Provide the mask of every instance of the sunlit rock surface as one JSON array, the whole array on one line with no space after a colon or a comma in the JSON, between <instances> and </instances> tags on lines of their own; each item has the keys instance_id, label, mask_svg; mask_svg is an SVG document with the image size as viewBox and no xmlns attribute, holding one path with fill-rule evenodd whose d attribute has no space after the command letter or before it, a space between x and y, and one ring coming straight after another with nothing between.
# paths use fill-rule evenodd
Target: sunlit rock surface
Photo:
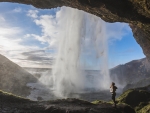
<instances>
[{"instance_id":1,"label":"sunlit rock surface","mask_svg":"<svg viewBox=\"0 0 150 113\"><path fill-rule=\"evenodd\" d=\"M21 96L25 97L29 95L31 90L31 88L27 86L27 83L34 83L38 81L35 77L16 64L11 61L2 55L0 55L0 90L4 90L4 91L8 92Z\"/></svg>"},{"instance_id":2,"label":"sunlit rock surface","mask_svg":"<svg viewBox=\"0 0 150 113\"><path fill-rule=\"evenodd\" d=\"M150 61L150 52L148 51L150 46L150 2L149 0L105 0L0 0L0 2L8 2L25 4L32 5L38 8L47 9L64 6L67 6L79 9L79 10L83 10L90 13L102 18L104 20L108 22L125 22L129 23L133 31L134 35L135 38L140 45L143 49L144 53Z\"/></svg>"}]
</instances>

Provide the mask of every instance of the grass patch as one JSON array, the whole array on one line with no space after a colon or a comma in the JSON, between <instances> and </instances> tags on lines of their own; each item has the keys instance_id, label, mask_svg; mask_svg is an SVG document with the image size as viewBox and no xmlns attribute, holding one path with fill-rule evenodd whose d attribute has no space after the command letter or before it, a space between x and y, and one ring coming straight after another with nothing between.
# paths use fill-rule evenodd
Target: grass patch
<instances>
[{"instance_id":1,"label":"grass patch","mask_svg":"<svg viewBox=\"0 0 150 113\"><path fill-rule=\"evenodd\" d=\"M107 102L100 100L96 100L90 103L97 104L107 103Z\"/></svg>"},{"instance_id":2,"label":"grass patch","mask_svg":"<svg viewBox=\"0 0 150 113\"><path fill-rule=\"evenodd\" d=\"M9 102L13 103L20 102L30 102L31 100L18 96L11 93L3 92L5 91L0 90L1 103L2 102Z\"/></svg>"},{"instance_id":3,"label":"grass patch","mask_svg":"<svg viewBox=\"0 0 150 113\"><path fill-rule=\"evenodd\" d=\"M137 90L131 89L126 91L116 99L119 103L125 103L133 107L134 107L138 106L141 102L148 102L150 99L150 93L144 90Z\"/></svg>"},{"instance_id":4,"label":"grass patch","mask_svg":"<svg viewBox=\"0 0 150 113\"><path fill-rule=\"evenodd\" d=\"M145 106L141 109L138 111L135 112L140 113L150 113L150 102L149 104Z\"/></svg>"}]
</instances>

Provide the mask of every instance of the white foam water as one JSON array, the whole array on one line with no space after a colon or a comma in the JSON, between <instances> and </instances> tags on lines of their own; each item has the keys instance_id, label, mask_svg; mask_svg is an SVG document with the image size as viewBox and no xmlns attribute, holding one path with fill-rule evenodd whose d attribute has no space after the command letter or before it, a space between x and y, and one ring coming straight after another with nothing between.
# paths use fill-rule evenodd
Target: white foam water
<instances>
[{"instance_id":1,"label":"white foam water","mask_svg":"<svg viewBox=\"0 0 150 113\"><path fill-rule=\"evenodd\" d=\"M58 26L57 27L58 53L53 70L53 83L55 91L55 95L59 97L66 97L71 93L79 93L83 91L83 90L87 88L104 89L108 89L110 82L108 63L107 39L105 31L105 25L104 21L99 18L95 16L76 9L64 7L62 7L60 11L56 13L56 18ZM92 55L94 54L94 59L98 64L99 75L97 75L94 79L94 83L90 83L91 81L87 79L83 70L85 70L84 68L84 57ZM85 62L88 62L88 58L87 60Z\"/></svg>"}]
</instances>

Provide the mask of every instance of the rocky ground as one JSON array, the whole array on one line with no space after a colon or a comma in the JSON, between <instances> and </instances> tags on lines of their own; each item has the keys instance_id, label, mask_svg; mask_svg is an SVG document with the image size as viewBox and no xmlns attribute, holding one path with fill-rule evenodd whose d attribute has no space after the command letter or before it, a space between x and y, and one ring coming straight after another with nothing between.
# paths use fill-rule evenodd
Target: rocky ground
<instances>
[{"instance_id":1,"label":"rocky ground","mask_svg":"<svg viewBox=\"0 0 150 113\"><path fill-rule=\"evenodd\" d=\"M30 100L15 96L11 94L5 93L1 91L0 92L0 109L1 113L23 113L21 112L30 113L123 113L121 112L128 113L135 113L133 109L129 106L124 104L118 104L116 109L111 103L104 102L98 103L94 103L94 104L83 100L75 99L65 99L50 101L30 101Z\"/></svg>"},{"instance_id":2,"label":"rocky ground","mask_svg":"<svg viewBox=\"0 0 150 113\"><path fill-rule=\"evenodd\" d=\"M51 101L33 101L26 99L10 94L0 91L0 112L3 113L150 113L150 86L149 86L141 88L133 89L128 90L121 95L116 99L118 103L116 108L114 107L112 102L110 101L106 102L98 100L95 101L91 103L91 102L86 101L72 98L55 100Z\"/></svg>"}]
</instances>

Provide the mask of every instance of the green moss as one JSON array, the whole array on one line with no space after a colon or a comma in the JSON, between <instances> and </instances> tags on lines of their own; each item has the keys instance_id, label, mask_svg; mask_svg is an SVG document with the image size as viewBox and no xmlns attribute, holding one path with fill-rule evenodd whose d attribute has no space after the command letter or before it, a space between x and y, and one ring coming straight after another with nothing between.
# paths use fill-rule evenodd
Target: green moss
<instances>
[{"instance_id":1,"label":"green moss","mask_svg":"<svg viewBox=\"0 0 150 113\"><path fill-rule=\"evenodd\" d=\"M90 103L96 104L107 103L107 102L100 100L96 100Z\"/></svg>"},{"instance_id":2,"label":"green moss","mask_svg":"<svg viewBox=\"0 0 150 113\"><path fill-rule=\"evenodd\" d=\"M31 100L18 96L11 93L5 92L1 90L0 91L0 96L4 97L0 99L2 100L0 101L11 102L28 102Z\"/></svg>"},{"instance_id":3,"label":"green moss","mask_svg":"<svg viewBox=\"0 0 150 113\"><path fill-rule=\"evenodd\" d=\"M116 99L119 103L126 103L126 99L128 96L133 90L134 89L131 89L126 91Z\"/></svg>"},{"instance_id":4,"label":"green moss","mask_svg":"<svg viewBox=\"0 0 150 113\"><path fill-rule=\"evenodd\" d=\"M142 102L137 106L135 107L135 111L139 111L140 110L144 107L148 105L148 102Z\"/></svg>"},{"instance_id":5,"label":"green moss","mask_svg":"<svg viewBox=\"0 0 150 113\"><path fill-rule=\"evenodd\" d=\"M119 103L125 103L133 107L139 106L138 105L142 102L148 102L150 99L150 93L144 90L137 90L132 89L128 90L125 92L120 96L116 99Z\"/></svg>"},{"instance_id":6,"label":"green moss","mask_svg":"<svg viewBox=\"0 0 150 113\"><path fill-rule=\"evenodd\" d=\"M150 102L149 104L145 106L141 109L138 111L136 112L139 113L150 113Z\"/></svg>"}]
</instances>

